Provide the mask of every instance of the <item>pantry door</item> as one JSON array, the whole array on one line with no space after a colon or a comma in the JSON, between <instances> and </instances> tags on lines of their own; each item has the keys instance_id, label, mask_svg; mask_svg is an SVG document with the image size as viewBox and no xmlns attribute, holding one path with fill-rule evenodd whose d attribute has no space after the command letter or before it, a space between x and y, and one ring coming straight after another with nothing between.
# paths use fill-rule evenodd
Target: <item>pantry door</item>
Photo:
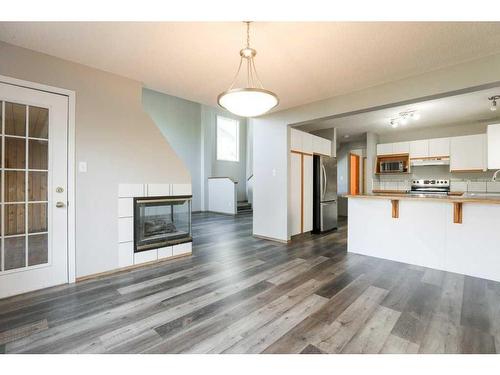
<instances>
[{"instance_id":1,"label":"pantry door","mask_svg":"<svg viewBox=\"0 0 500 375\"><path fill-rule=\"evenodd\" d=\"M66 96L8 84L0 83L0 105L1 109L0 150L1 165L0 186L0 298L35 290L68 282L68 196L67 192L68 178L68 97Z\"/></svg>"}]
</instances>

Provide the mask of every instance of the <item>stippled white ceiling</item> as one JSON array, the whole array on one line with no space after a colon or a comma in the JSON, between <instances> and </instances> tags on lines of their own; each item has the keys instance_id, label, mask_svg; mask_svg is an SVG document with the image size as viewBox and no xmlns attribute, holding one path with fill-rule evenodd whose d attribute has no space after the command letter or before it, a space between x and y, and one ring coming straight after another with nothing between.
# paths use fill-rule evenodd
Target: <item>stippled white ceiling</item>
<instances>
[{"instance_id":1,"label":"stippled white ceiling","mask_svg":"<svg viewBox=\"0 0 500 375\"><path fill-rule=\"evenodd\" d=\"M403 23L343 22L299 23L258 22L252 24L252 44L257 50L256 64L261 79L265 87L277 93L280 98L280 110L456 64L500 52L500 23L431 23L415 22ZM144 83L146 87L191 100L211 105L215 105L217 95L228 87L234 75L245 36L244 25L238 22L212 23L203 22L169 23L30 23L0 23L0 40L135 79Z\"/></svg>"}]
</instances>

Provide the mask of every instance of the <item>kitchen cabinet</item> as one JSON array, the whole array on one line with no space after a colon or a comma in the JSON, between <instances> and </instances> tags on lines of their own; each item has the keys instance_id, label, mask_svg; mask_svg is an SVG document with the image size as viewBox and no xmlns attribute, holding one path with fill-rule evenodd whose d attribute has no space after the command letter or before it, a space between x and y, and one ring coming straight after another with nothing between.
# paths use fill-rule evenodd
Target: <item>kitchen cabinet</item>
<instances>
[{"instance_id":1,"label":"kitchen cabinet","mask_svg":"<svg viewBox=\"0 0 500 375\"><path fill-rule=\"evenodd\" d=\"M377 155L382 155L403 154L408 154L410 151L410 143L408 142L398 142L396 143L392 143L378 144L377 147Z\"/></svg>"},{"instance_id":2,"label":"kitchen cabinet","mask_svg":"<svg viewBox=\"0 0 500 375\"><path fill-rule=\"evenodd\" d=\"M313 136L313 153L318 154L329 156L331 156L332 149L332 145L330 140L317 136Z\"/></svg>"},{"instance_id":3,"label":"kitchen cabinet","mask_svg":"<svg viewBox=\"0 0 500 375\"><path fill-rule=\"evenodd\" d=\"M290 149L293 151L299 152L307 154L319 154L329 156L331 156L332 150L332 143L330 140L305 132L290 128Z\"/></svg>"},{"instance_id":4,"label":"kitchen cabinet","mask_svg":"<svg viewBox=\"0 0 500 375\"><path fill-rule=\"evenodd\" d=\"M408 154L410 151L410 143L408 142L396 142L398 143L393 143L393 154Z\"/></svg>"},{"instance_id":5,"label":"kitchen cabinet","mask_svg":"<svg viewBox=\"0 0 500 375\"><path fill-rule=\"evenodd\" d=\"M290 207L289 214L290 232L292 236L296 235L301 233L301 212L302 178L302 169L301 165L302 161L302 155L295 153L290 153L290 190L289 188L290 196Z\"/></svg>"},{"instance_id":6,"label":"kitchen cabinet","mask_svg":"<svg viewBox=\"0 0 500 375\"><path fill-rule=\"evenodd\" d=\"M429 156L429 140L425 140L410 141L410 158L424 158Z\"/></svg>"},{"instance_id":7,"label":"kitchen cabinet","mask_svg":"<svg viewBox=\"0 0 500 375\"><path fill-rule=\"evenodd\" d=\"M449 157L450 155L450 138L438 138L434 139L429 139L429 157Z\"/></svg>"},{"instance_id":8,"label":"kitchen cabinet","mask_svg":"<svg viewBox=\"0 0 500 375\"><path fill-rule=\"evenodd\" d=\"M478 134L476 135L472 135L456 137L452 137L450 141L450 168L451 172L481 171L486 170L486 134Z\"/></svg>"},{"instance_id":9,"label":"kitchen cabinet","mask_svg":"<svg viewBox=\"0 0 500 375\"><path fill-rule=\"evenodd\" d=\"M393 144L391 143L387 143L385 144L377 144L377 155L388 155L393 154Z\"/></svg>"},{"instance_id":10,"label":"kitchen cabinet","mask_svg":"<svg viewBox=\"0 0 500 375\"><path fill-rule=\"evenodd\" d=\"M492 125L488 125L487 132L487 165L488 169L500 169L500 124L494 124Z\"/></svg>"},{"instance_id":11,"label":"kitchen cabinet","mask_svg":"<svg viewBox=\"0 0 500 375\"><path fill-rule=\"evenodd\" d=\"M292 128L290 130L290 149L296 151L301 151L302 149L302 132Z\"/></svg>"},{"instance_id":12,"label":"kitchen cabinet","mask_svg":"<svg viewBox=\"0 0 500 375\"><path fill-rule=\"evenodd\" d=\"M308 155L304 155L303 164L303 197L302 195L303 203L303 232L308 232L312 231L313 227L313 157Z\"/></svg>"},{"instance_id":13,"label":"kitchen cabinet","mask_svg":"<svg viewBox=\"0 0 500 375\"><path fill-rule=\"evenodd\" d=\"M305 153L312 154L313 152L313 137L316 137L312 135L312 134L304 132L300 132L301 134L302 142L302 146L301 151Z\"/></svg>"},{"instance_id":14,"label":"kitchen cabinet","mask_svg":"<svg viewBox=\"0 0 500 375\"><path fill-rule=\"evenodd\" d=\"M312 230L313 222L313 156L304 154L290 153L290 197L289 212L290 234L293 236L302 233L308 232Z\"/></svg>"}]
</instances>

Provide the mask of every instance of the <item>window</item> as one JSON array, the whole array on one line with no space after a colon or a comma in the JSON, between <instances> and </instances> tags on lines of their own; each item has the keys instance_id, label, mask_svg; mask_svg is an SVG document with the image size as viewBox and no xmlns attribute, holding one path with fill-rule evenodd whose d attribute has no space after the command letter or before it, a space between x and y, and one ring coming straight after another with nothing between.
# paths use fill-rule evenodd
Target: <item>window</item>
<instances>
[{"instance_id":1,"label":"window","mask_svg":"<svg viewBox=\"0 0 500 375\"><path fill-rule=\"evenodd\" d=\"M217 160L231 161L238 162L239 160L239 121L228 118L217 116L217 132L216 136L217 142Z\"/></svg>"}]
</instances>

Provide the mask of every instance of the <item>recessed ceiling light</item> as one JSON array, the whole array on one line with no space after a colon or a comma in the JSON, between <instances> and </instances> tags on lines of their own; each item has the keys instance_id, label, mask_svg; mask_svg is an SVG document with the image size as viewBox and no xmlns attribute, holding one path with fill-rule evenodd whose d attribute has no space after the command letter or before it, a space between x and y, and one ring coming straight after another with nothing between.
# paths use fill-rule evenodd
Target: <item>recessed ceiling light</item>
<instances>
[{"instance_id":1,"label":"recessed ceiling light","mask_svg":"<svg viewBox=\"0 0 500 375\"><path fill-rule=\"evenodd\" d=\"M351 136L347 134L343 136L345 137L343 138L348 138Z\"/></svg>"}]
</instances>

